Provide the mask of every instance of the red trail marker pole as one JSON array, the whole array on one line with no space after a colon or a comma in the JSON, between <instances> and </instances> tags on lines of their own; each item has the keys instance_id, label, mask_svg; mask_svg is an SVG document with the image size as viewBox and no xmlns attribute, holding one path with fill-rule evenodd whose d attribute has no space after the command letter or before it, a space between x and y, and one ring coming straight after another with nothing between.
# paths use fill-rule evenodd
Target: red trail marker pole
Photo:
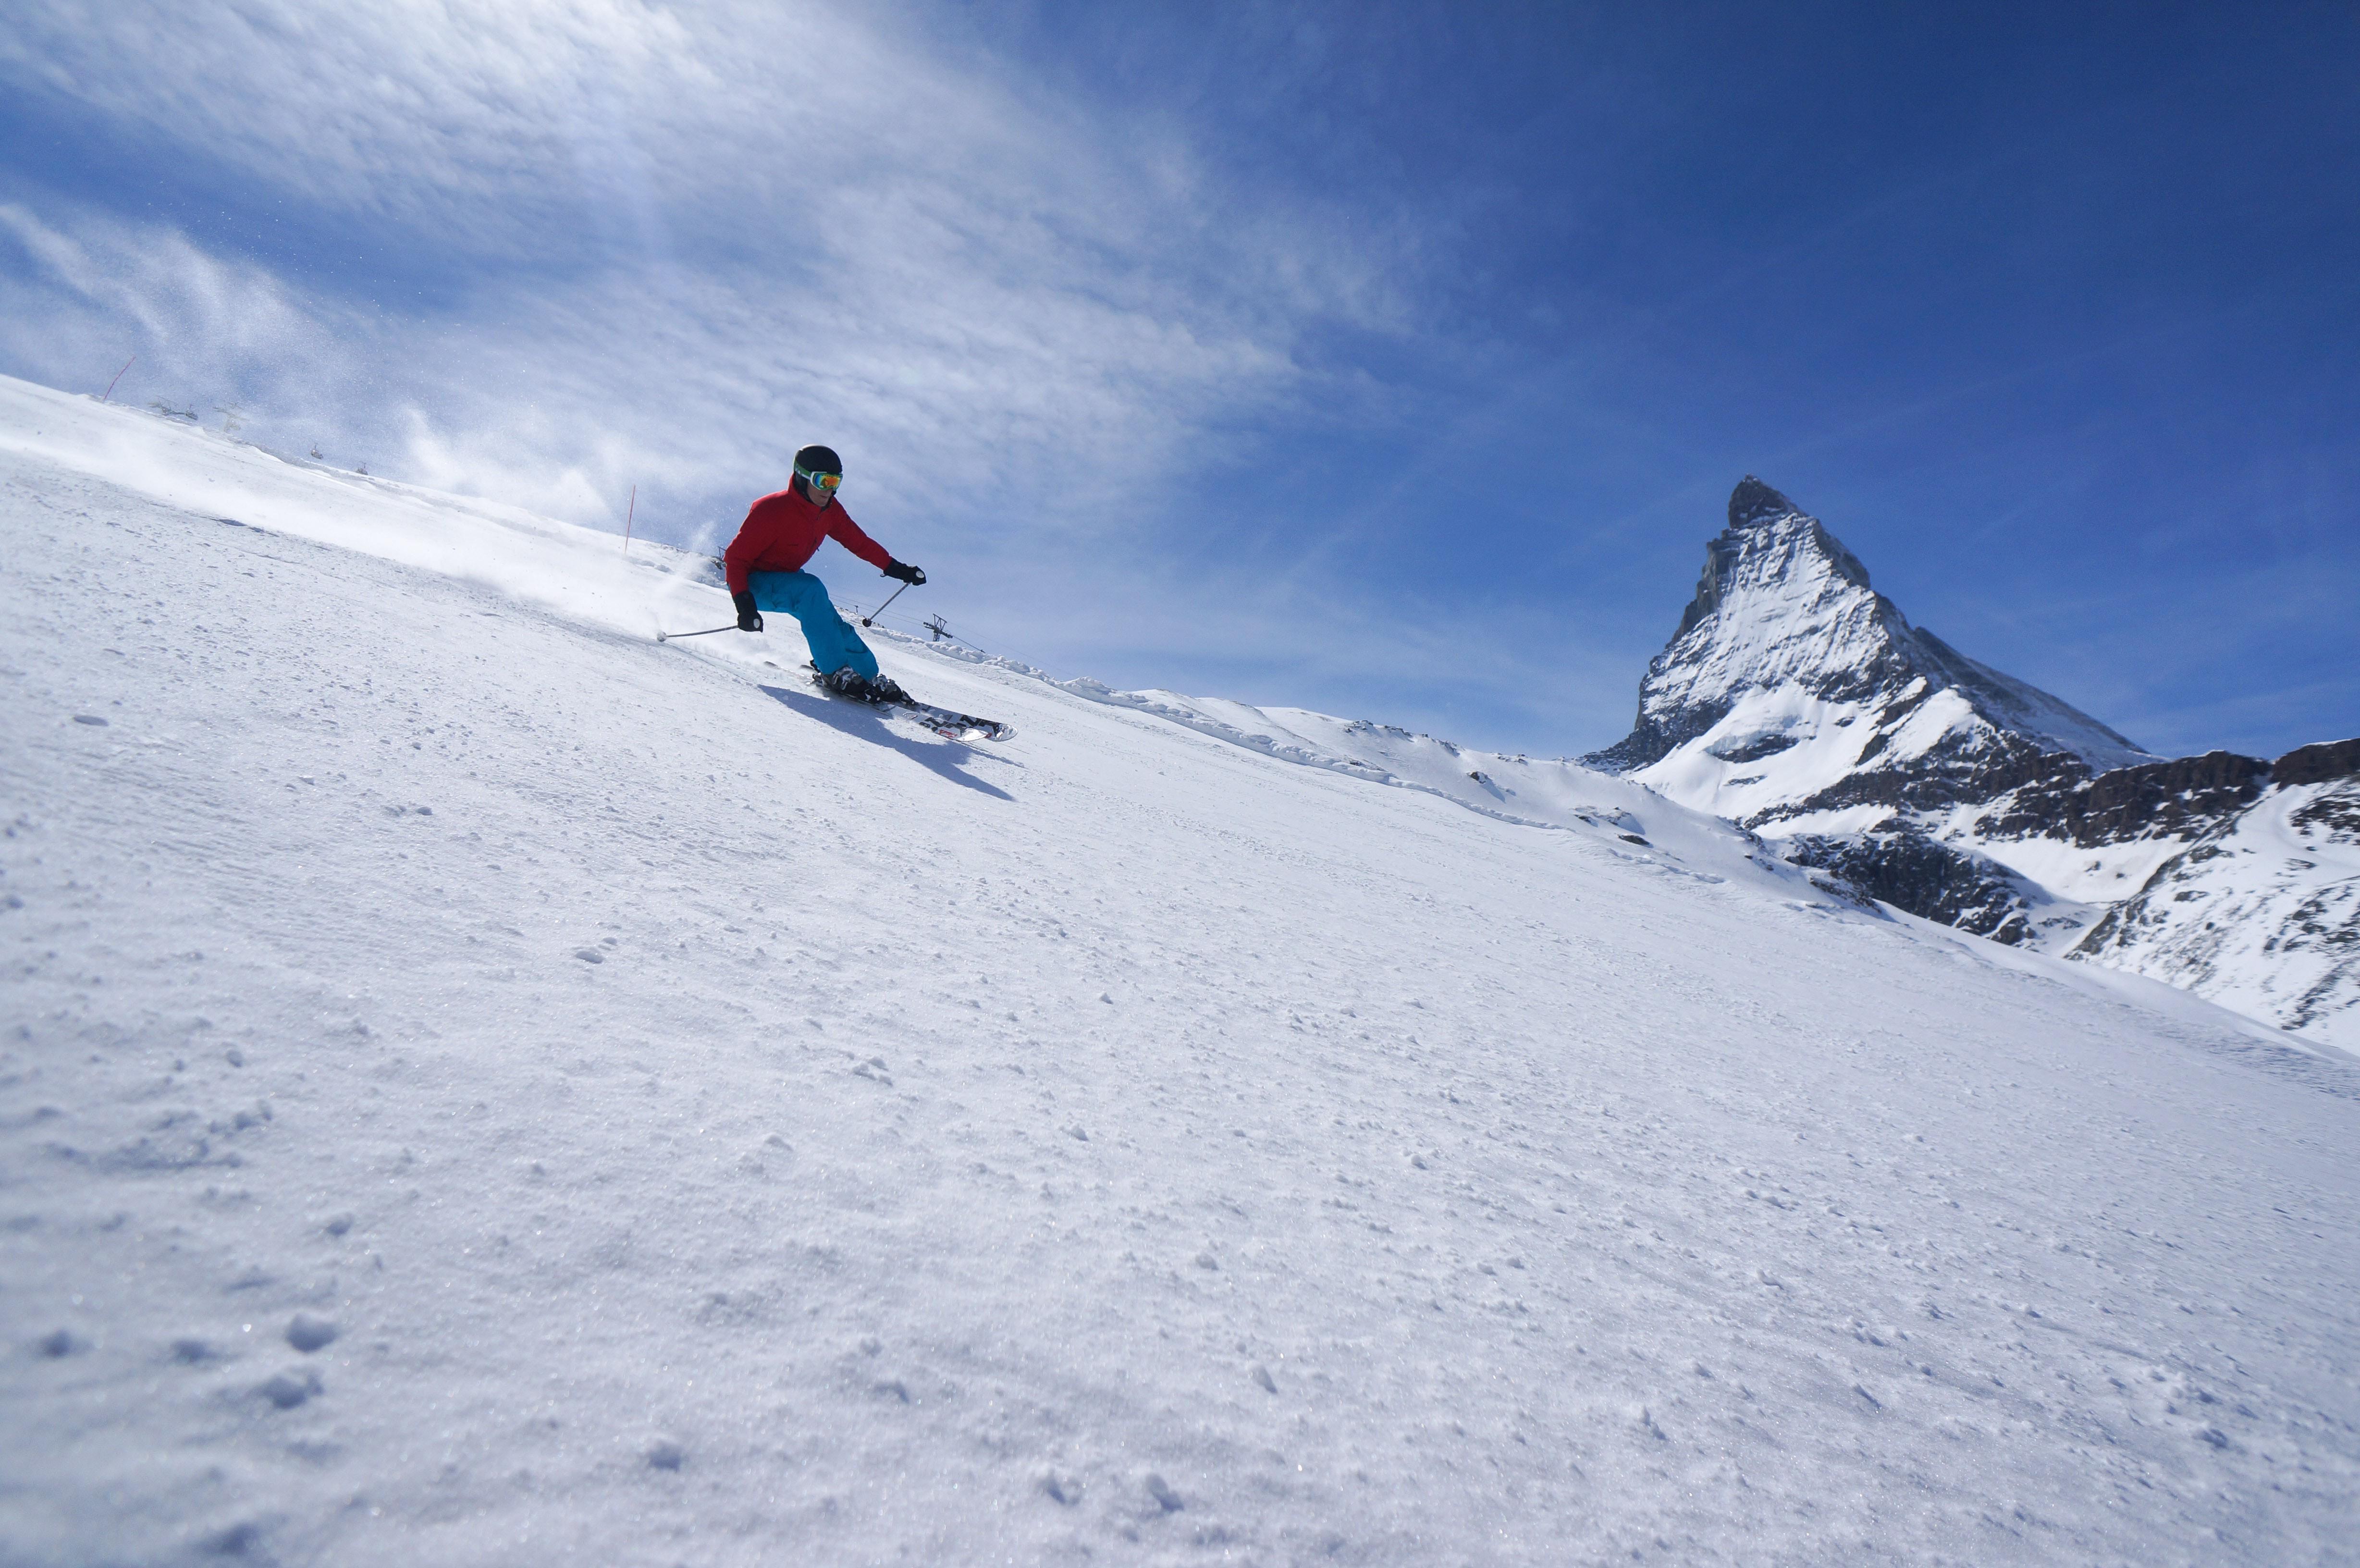
<instances>
[{"instance_id":1,"label":"red trail marker pole","mask_svg":"<svg viewBox=\"0 0 2360 1568\"><path fill-rule=\"evenodd\" d=\"M123 375L136 360L136 354L126 360L125 365L111 380L102 398L103 403L110 402L112 392Z\"/></svg>"},{"instance_id":2,"label":"red trail marker pole","mask_svg":"<svg viewBox=\"0 0 2360 1568\"><path fill-rule=\"evenodd\" d=\"M623 545L624 551L627 555L631 532L632 521L635 517L636 487L635 483L631 488L629 505L627 513L627 526Z\"/></svg>"}]
</instances>

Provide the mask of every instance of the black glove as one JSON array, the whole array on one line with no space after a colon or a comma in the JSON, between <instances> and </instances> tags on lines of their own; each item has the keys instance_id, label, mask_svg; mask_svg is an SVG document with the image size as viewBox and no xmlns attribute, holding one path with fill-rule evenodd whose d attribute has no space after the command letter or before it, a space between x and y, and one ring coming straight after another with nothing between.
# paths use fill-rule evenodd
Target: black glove
<instances>
[{"instance_id":1,"label":"black glove","mask_svg":"<svg viewBox=\"0 0 2360 1568\"><path fill-rule=\"evenodd\" d=\"M763 618L757 610L753 594L749 591L734 593L733 601L738 612L737 628L742 631L759 633L763 630Z\"/></svg>"},{"instance_id":2,"label":"black glove","mask_svg":"<svg viewBox=\"0 0 2360 1568\"><path fill-rule=\"evenodd\" d=\"M922 569L893 560L882 569L884 575L896 579L912 586L923 585L927 580L926 575Z\"/></svg>"}]
</instances>

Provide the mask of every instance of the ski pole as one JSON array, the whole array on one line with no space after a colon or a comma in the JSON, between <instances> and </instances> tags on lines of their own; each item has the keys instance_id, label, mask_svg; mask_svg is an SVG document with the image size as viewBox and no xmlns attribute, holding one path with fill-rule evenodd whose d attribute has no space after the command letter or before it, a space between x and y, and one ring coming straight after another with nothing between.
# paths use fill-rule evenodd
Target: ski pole
<instances>
[{"instance_id":1,"label":"ski pole","mask_svg":"<svg viewBox=\"0 0 2360 1568\"><path fill-rule=\"evenodd\" d=\"M866 627L873 626L873 617L883 615L884 611L902 592L906 592L911 584L906 582L870 615L866 615L861 618L861 625Z\"/></svg>"},{"instance_id":2,"label":"ski pole","mask_svg":"<svg viewBox=\"0 0 2360 1568\"><path fill-rule=\"evenodd\" d=\"M727 631L738 629L735 623L728 625L697 631L667 633L660 630L656 635L657 640L661 643L683 637L708 635L717 632Z\"/></svg>"}]
</instances>

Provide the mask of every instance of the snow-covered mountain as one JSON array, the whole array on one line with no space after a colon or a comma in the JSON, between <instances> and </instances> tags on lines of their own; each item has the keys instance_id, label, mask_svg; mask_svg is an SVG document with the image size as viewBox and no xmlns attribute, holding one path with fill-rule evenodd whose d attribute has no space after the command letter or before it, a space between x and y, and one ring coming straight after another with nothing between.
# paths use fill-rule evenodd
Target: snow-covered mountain
<instances>
[{"instance_id":1,"label":"snow-covered mountain","mask_svg":"<svg viewBox=\"0 0 2360 1568\"><path fill-rule=\"evenodd\" d=\"M884 637L883 664L917 693L1016 724L1011 743L970 747L810 692L792 633L655 645L649 633L728 618L696 560L475 501L334 471L0 379L0 1561L12 1564L1031 1563L2330 1563L2347 1553L2360 1486L2360 1395L2349 1376L2360 1265L2360 1065L2161 985L1985 942L1828 892L1734 826L1579 766L1474 753L1383 725L1050 679L1010 661ZM866 573L833 555L815 565L854 593Z\"/></svg>"},{"instance_id":2,"label":"snow-covered mountain","mask_svg":"<svg viewBox=\"0 0 2360 1568\"><path fill-rule=\"evenodd\" d=\"M1635 726L1622 743L1586 759L1775 839L1788 859L1835 872L1876 898L1940 923L2161 978L2316 1038L2360 1043L2360 741L2307 747L2274 762L2222 753L2161 759L2060 700L1959 653L1871 588L1867 569L1818 520L1751 475L1731 495L1727 529L1708 544L1704 576L1672 639L1644 676Z\"/></svg>"},{"instance_id":3,"label":"snow-covered mountain","mask_svg":"<svg viewBox=\"0 0 2360 1568\"><path fill-rule=\"evenodd\" d=\"M2215 1001L2293 1030L2350 1044L2360 1036L2360 740L2302 748L2275 762L2247 803L2176 835L2184 844L2157 868L2132 897L2114 906L2069 953L2183 985Z\"/></svg>"},{"instance_id":4,"label":"snow-covered mountain","mask_svg":"<svg viewBox=\"0 0 2360 1568\"><path fill-rule=\"evenodd\" d=\"M1708 544L1704 573L1670 643L1651 663L1642 683L1637 722L1628 738L1589 760L1635 775L1672 797L1735 820L1837 831L1880 821L1896 807L1924 809L1983 800L2051 769L2048 757L2068 756L2093 773L2154 759L2132 742L2052 696L1959 654L1872 589L1867 570L1822 524L1750 475L1731 495L1728 528Z\"/></svg>"}]
</instances>

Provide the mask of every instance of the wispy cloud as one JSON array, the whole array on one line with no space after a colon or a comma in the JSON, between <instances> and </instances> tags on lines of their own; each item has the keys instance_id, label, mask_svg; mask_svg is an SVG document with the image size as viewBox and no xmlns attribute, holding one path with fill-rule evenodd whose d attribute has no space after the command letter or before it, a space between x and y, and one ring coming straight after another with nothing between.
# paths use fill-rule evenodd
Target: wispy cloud
<instances>
[{"instance_id":1,"label":"wispy cloud","mask_svg":"<svg viewBox=\"0 0 2360 1568\"><path fill-rule=\"evenodd\" d=\"M0 48L0 78L76 123L287 222L295 241L236 245L23 180L0 216L0 353L16 371L61 387L94 386L137 349L127 396L243 407L252 438L578 520L617 526L634 485L640 532L712 547L804 441L825 440L847 454L855 515L941 583L928 598L972 637L1076 673L1347 708L1482 739L1546 746L1561 730L1564 669L1455 658L1440 623L1394 615L1374 588L1303 567L1317 540L1209 553L1191 527L1288 539L1288 519L1232 519L1174 499L1201 481L1206 450L1382 415L1393 394L1359 369L1325 370L1306 345L1335 331L1405 339L1415 315L1416 244L1347 201L1226 185L1177 125L1054 93L983 50L928 36L925 13L771 5L652 8L636 4L83 5L34 3ZM1518 735L1502 713L1541 719Z\"/></svg>"},{"instance_id":2,"label":"wispy cloud","mask_svg":"<svg viewBox=\"0 0 2360 1568\"><path fill-rule=\"evenodd\" d=\"M21 311L5 346L38 374L105 358L94 341L109 325L187 382L237 383L261 419L321 422L425 481L583 514L633 482L683 512L705 512L776 477L782 453L821 436L846 451L869 508L1013 533L1027 526L1075 539L1121 532L1123 505L1179 467L1197 433L1306 396L1299 339L1324 321L1382 329L1404 311L1393 281L1344 217L1269 207L1210 187L1182 142L1019 91L983 60L945 60L910 17L764 4L675 10L584 0L576 4L172 6L34 5L0 51L0 73L328 223L355 225L400 255L376 271L430 279L439 306L413 309L353 281L330 256L210 253L185 234L21 197L8 226L31 263L8 281ZM271 344L300 351L306 375L271 374Z\"/></svg>"}]
</instances>

